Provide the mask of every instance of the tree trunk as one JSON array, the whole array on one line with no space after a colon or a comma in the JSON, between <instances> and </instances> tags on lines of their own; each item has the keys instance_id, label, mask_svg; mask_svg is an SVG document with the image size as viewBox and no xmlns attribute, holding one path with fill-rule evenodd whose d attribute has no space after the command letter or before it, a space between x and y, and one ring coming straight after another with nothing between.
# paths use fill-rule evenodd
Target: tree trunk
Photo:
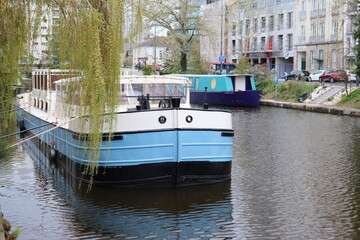
<instances>
[{"instance_id":1,"label":"tree trunk","mask_svg":"<svg viewBox=\"0 0 360 240\"><path fill-rule=\"evenodd\" d=\"M187 70L187 53L183 52L181 52L181 57L180 62L181 70L184 74Z\"/></svg>"}]
</instances>

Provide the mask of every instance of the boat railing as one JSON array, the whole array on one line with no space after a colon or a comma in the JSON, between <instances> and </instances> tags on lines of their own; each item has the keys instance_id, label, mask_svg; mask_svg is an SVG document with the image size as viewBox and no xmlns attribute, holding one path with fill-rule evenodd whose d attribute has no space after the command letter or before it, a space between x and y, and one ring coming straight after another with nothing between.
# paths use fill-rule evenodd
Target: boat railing
<instances>
[{"instance_id":1,"label":"boat railing","mask_svg":"<svg viewBox=\"0 0 360 240\"><path fill-rule=\"evenodd\" d=\"M149 94L145 95L147 96L142 95L138 96L128 96L126 97L130 99L132 98L136 98L138 102L138 104L135 109L139 110L150 109L150 103L158 102L158 108L179 108L181 100L184 96L152 96Z\"/></svg>"}]
</instances>

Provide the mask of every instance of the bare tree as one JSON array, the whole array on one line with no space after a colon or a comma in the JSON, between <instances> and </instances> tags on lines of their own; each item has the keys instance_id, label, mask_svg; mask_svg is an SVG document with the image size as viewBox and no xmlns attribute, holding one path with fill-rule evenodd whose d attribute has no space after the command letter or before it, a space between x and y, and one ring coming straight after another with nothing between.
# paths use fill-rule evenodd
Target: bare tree
<instances>
[{"instance_id":1,"label":"bare tree","mask_svg":"<svg viewBox=\"0 0 360 240\"><path fill-rule=\"evenodd\" d=\"M193 46L194 40L198 34L200 28L199 19L199 14L200 12L199 5L194 4L192 0L158 0L154 1L148 1L146 9L143 10L143 14L150 27L156 26L166 29L170 38L172 38L175 44L174 48L180 52L180 62L182 73L187 71L188 54Z\"/></svg>"}]
</instances>

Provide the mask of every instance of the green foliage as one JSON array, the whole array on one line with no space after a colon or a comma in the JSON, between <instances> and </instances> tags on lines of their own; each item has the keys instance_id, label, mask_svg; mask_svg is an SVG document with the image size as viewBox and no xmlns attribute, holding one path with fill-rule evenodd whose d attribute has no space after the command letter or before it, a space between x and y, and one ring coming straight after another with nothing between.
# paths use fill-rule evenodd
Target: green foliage
<instances>
[{"instance_id":1,"label":"green foliage","mask_svg":"<svg viewBox=\"0 0 360 240\"><path fill-rule=\"evenodd\" d=\"M154 71L153 67L149 65L145 65L142 69L144 75L151 75L155 72Z\"/></svg>"},{"instance_id":2,"label":"green foliage","mask_svg":"<svg viewBox=\"0 0 360 240\"><path fill-rule=\"evenodd\" d=\"M16 240L19 236L21 231L20 228L17 228L16 230L11 233L8 239L11 240Z\"/></svg>"},{"instance_id":3,"label":"green foliage","mask_svg":"<svg viewBox=\"0 0 360 240\"><path fill-rule=\"evenodd\" d=\"M249 60L250 59L244 56L243 56L241 57L240 57L237 64L236 65L237 69L233 71L235 72L233 73L244 74L248 73L248 71L252 68L251 64Z\"/></svg>"},{"instance_id":4,"label":"green foliage","mask_svg":"<svg viewBox=\"0 0 360 240\"><path fill-rule=\"evenodd\" d=\"M0 141L0 160L8 160L11 156L13 150L9 148L8 149L8 144L4 141Z\"/></svg>"},{"instance_id":5,"label":"green foliage","mask_svg":"<svg viewBox=\"0 0 360 240\"><path fill-rule=\"evenodd\" d=\"M99 148L102 144L102 134L106 124L110 131L109 138L111 138L115 119L115 113L118 97L121 55L124 40L123 39L124 1L114 0L109 0L105 1L73 1L69 2L65 1L66 8L62 8L63 12L61 16L58 32L59 54L59 58L63 68L80 70L82 74L80 83L82 91L80 102L80 106L77 110L79 116L89 116L85 118L80 118L80 126L82 126L84 132L88 131L89 133L86 144L89 150L85 154L89 161L89 165L84 169L83 174L89 176L91 183L94 176L98 171L98 162L100 154ZM71 99L75 101L79 99Z\"/></svg>"},{"instance_id":6,"label":"green foliage","mask_svg":"<svg viewBox=\"0 0 360 240\"><path fill-rule=\"evenodd\" d=\"M0 129L3 130L9 128L14 119L10 113L13 109L13 103L12 99L16 96L12 86L17 78L19 70L19 62L20 58L25 52L25 45L28 34L29 22L27 17L27 10L29 6L28 1L12 0L1 0L0 7L0 82L0 108L1 112L7 112L8 114L2 114L1 118Z\"/></svg>"},{"instance_id":7,"label":"green foliage","mask_svg":"<svg viewBox=\"0 0 360 240\"><path fill-rule=\"evenodd\" d=\"M360 79L360 44L355 44L354 51L356 57L355 58L355 67L354 71L358 79ZM355 16L354 25L356 26L354 31L353 34L353 35L355 42L359 43L360 41L360 14L356 14Z\"/></svg>"},{"instance_id":8,"label":"green foliage","mask_svg":"<svg viewBox=\"0 0 360 240\"><path fill-rule=\"evenodd\" d=\"M274 73L270 71L266 65L257 64L252 66L249 61L250 60L246 57L242 57L238 59L238 64L236 64L237 69L233 71L235 72L233 73L244 74L249 74L254 75L255 80L257 84L261 84L260 83L274 78Z\"/></svg>"},{"instance_id":9,"label":"green foliage","mask_svg":"<svg viewBox=\"0 0 360 240\"><path fill-rule=\"evenodd\" d=\"M360 88L357 88L357 89L353 91L348 95L344 97L339 101L339 105L350 105L354 107L355 108L360 109Z\"/></svg>"},{"instance_id":10,"label":"green foliage","mask_svg":"<svg viewBox=\"0 0 360 240\"><path fill-rule=\"evenodd\" d=\"M161 74L167 74L178 73L182 73L180 63L178 59L178 57L176 53L172 55L173 56L166 59L165 60L163 66L163 71L162 69Z\"/></svg>"},{"instance_id":11,"label":"green foliage","mask_svg":"<svg viewBox=\"0 0 360 240\"><path fill-rule=\"evenodd\" d=\"M265 99L270 99L286 101L294 101L300 96L306 93L311 93L318 85L319 84L312 85L308 85L291 81L284 83L278 84L274 84L273 80L270 80L262 82L261 83L257 85L257 89L262 90L262 95L263 95Z\"/></svg>"}]
</instances>

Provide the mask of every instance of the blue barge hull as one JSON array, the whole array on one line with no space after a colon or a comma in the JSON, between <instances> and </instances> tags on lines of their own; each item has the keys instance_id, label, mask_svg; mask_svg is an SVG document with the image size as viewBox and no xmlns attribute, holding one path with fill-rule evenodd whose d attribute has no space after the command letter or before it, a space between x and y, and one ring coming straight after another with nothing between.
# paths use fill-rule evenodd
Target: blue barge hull
<instances>
[{"instance_id":1,"label":"blue barge hull","mask_svg":"<svg viewBox=\"0 0 360 240\"><path fill-rule=\"evenodd\" d=\"M209 131L205 130L177 129L168 129L163 131L123 133L119 132L115 133L109 150L108 141L104 141L101 149L98 173L93 179L93 184L115 187L175 187L220 182L230 178L231 173L232 149L232 141L233 131L223 130ZM84 168L88 165L87 155L83 150L87 148L77 133L60 127L26 142L30 149L36 147L51 161L53 165L63 170L76 179L86 182L90 182L90 176L83 175ZM30 129L35 126L45 125L47 122L19 108L17 112L18 125L25 129ZM29 130L23 133L21 137L25 137L53 126L49 125L38 129L33 132ZM173 142L175 137L183 140L180 141L186 143L176 147ZM189 155L196 147L198 156ZM107 139L108 135L104 134L103 139ZM56 142L53 147L51 141ZM207 141L212 138L211 142Z\"/></svg>"},{"instance_id":2,"label":"blue barge hull","mask_svg":"<svg viewBox=\"0 0 360 240\"><path fill-rule=\"evenodd\" d=\"M250 90L248 91L225 91L217 92L211 91L213 92L193 91L190 92L191 99L191 103L201 104L206 102L207 103L217 105L241 106L250 106L252 107L259 106L261 95L261 90Z\"/></svg>"}]
</instances>

